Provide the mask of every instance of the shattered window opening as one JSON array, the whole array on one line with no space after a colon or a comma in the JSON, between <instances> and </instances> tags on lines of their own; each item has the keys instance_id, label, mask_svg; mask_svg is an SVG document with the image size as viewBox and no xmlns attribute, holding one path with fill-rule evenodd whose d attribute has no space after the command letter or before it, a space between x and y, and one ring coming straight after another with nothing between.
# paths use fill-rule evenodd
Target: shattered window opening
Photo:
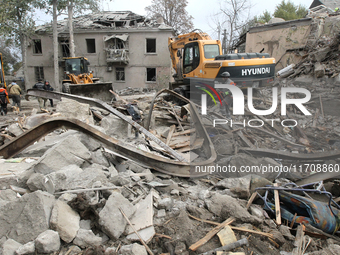
<instances>
[{"instance_id":1,"label":"shattered window opening","mask_svg":"<svg viewBox=\"0 0 340 255\"><path fill-rule=\"evenodd\" d=\"M42 48L41 39L34 39L33 42L34 47L33 48L33 54L42 54Z\"/></svg>"},{"instance_id":2,"label":"shattered window opening","mask_svg":"<svg viewBox=\"0 0 340 255\"><path fill-rule=\"evenodd\" d=\"M122 67L116 67L116 81L125 81L125 69Z\"/></svg>"},{"instance_id":3,"label":"shattered window opening","mask_svg":"<svg viewBox=\"0 0 340 255\"><path fill-rule=\"evenodd\" d=\"M63 40L60 42L62 49L62 56L65 57L70 57L70 53L69 40Z\"/></svg>"},{"instance_id":4,"label":"shattered window opening","mask_svg":"<svg viewBox=\"0 0 340 255\"><path fill-rule=\"evenodd\" d=\"M34 67L35 73L35 80L38 81L39 79L44 80L44 72L43 67L36 67L38 66Z\"/></svg>"},{"instance_id":5,"label":"shattered window opening","mask_svg":"<svg viewBox=\"0 0 340 255\"><path fill-rule=\"evenodd\" d=\"M146 41L146 52L149 53L156 53L156 39L151 39L147 38Z\"/></svg>"},{"instance_id":6,"label":"shattered window opening","mask_svg":"<svg viewBox=\"0 0 340 255\"><path fill-rule=\"evenodd\" d=\"M96 53L96 50L95 39L86 39L87 49L87 53Z\"/></svg>"},{"instance_id":7,"label":"shattered window opening","mask_svg":"<svg viewBox=\"0 0 340 255\"><path fill-rule=\"evenodd\" d=\"M147 68L147 82L156 82L156 68Z\"/></svg>"}]
</instances>

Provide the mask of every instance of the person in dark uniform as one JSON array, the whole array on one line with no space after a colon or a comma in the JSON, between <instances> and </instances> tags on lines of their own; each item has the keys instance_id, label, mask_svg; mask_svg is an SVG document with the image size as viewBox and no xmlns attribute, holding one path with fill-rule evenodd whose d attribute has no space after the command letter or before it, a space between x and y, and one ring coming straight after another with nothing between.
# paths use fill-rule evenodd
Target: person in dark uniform
<instances>
[{"instance_id":1,"label":"person in dark uniform","mask_svg":"<svg viewBox=\"0 0 340 255\"><path fill-rule=\"evenodd\" d=\"M230 107L234 106L233 105L233 100L231 92L227 89L223 89L221 88L216 90L218 91L218 92L221 97L222 103L222 105L220 105L220 113L224 116L228 118L230 118L231 114L230 113ZM230 79L230 73L228 72L223 72L221 75L222 79L219 83L221 84L234 85L236 84Z\"/></svg>"},{"instance_id":2,"label":"person in dark uniform","mask_svg":"<svg viewBox=\"0 0 340 255\"><path fill-rule=\"evenodd\" d=\"M42 79L38 79L38 81L33 87L33 89L44 90L46 90L45 84L43 83ZM44 110L44 106L46 102L47 99L45 98L38 97L39 106L41 111Z\"/></svg>"}]
</instances>

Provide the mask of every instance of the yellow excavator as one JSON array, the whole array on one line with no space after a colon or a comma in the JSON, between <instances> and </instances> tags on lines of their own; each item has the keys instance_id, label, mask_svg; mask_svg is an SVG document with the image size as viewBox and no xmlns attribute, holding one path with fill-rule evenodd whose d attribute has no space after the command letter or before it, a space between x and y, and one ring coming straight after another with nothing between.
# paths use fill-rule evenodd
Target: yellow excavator
<instances>
[{"instance_id":1,"label":"yellow excavator","mask_svg":"<svg viewBox=\"0 0 340 255\"><path fill-rule=\"evenodd\" d=\"M62 82L62 92L77 95L93 98L99 99L105 101L110 101L112 98L112 94L108 91L112 90L112 82L100 82L98 78L93 78L93 72L88 69L90 64L87 58L83 57L66 57L68 58L63 58L65 66L64 67L64 73L66 77Z\"/></svg>"},{"instance_id":2,"label":"yellow excavator","mask_svg":"<svg viewBox=\"0 0 340 255\"><path fill-rule=\"evenodd\" d=\"M172 66L176 72L174 76L175 82L170 82L170 89L182 90L179 93L188 97L190 92L190 83L192 90L193 84L198 84L203 82L212 85L216 79L221 78L222 72L229 72L232 80L240 87L258 87L267 85L274 79L275 69L275 59L270 57L268 53L242 53L222 54L222 48L220 40L212 40L210 36L200 30L191 31L193 32L168 38L168 45L172 62Z\"/></svg>"}]
</instances>

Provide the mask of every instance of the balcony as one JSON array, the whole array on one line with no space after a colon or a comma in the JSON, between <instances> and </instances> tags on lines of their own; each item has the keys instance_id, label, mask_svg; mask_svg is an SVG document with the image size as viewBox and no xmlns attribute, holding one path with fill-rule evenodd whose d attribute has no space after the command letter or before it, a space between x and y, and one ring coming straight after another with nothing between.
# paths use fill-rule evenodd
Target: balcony
<instances>
[{"instance_id":1,"label":"balcony","mask_svg":"<svg viewBox=\"0 0 340 255\"><path fill-rule=\"evenodd\" d=\"M106 59L107 63L121 63L128 64L129 62L129 51L126 49L105 49L106 53Z\"/></svg>"}]
</instances>

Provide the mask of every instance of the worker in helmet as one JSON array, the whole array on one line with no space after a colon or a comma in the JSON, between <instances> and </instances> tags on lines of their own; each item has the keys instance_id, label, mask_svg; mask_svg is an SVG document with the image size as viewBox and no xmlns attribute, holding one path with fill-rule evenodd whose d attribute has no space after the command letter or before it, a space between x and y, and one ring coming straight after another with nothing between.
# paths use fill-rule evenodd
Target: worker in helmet
<instances>
[{"instance_id":1,"label":"worker in helmet","mask_svg":"<svg viewBox=\"0 0 340 255\"><path fill-rule=\"evenodd\" d=\"M233 100L231 92L227 89L221 88L217 89L217 90L220 96L222 103L222 105L220 105L220 113L224 116L228 118L232 117L231 116L231 113L230 108L233 104ZM228 72L223 72L221 75L221 79L217 79L219 80L217 82L220 84L235 85L235 84L230 78L230 73Z\"/></svg>"}]
</instances>

